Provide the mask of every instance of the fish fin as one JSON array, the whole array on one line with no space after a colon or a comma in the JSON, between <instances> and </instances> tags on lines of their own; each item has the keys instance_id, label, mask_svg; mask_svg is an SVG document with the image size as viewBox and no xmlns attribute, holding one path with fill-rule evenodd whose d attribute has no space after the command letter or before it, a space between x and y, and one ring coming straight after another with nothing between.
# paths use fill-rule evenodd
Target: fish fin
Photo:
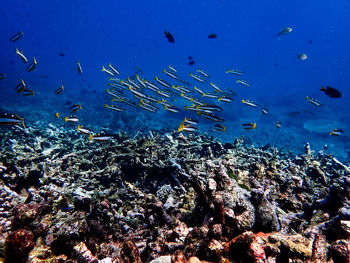
<instances>
[{"instance_id":1,"label":"fish fin","mask_svg":"<svg viewBox=\"0 0 350 263\"><path fill-rule=\"evenodd\" d=\"M89 134L89 141L91 141L93 137L92 134Z\"/></svg>"},{"instance_id":2,"label":"fish fin","mask_svg":"<svg viewBox=\"0 0 350 263\"><path fill-rule=\"evenodd\" d=\"M320 90L321 91L325 91L325 89L323 85Z\"/></svg>"},{"instance_id":3,"label":"fish fin","mask_svg":"<svg viewBox=\"0 0 350 263\"><path fill-rule=\"evenodd\" d=\"M77 129L79 132L80 127L78 124Z\"/></svg>"},{"instance_id":4,"label":"fish fin","mask_svg":"<svg viewBox=\"0 0 350 263\"><path fill-rule=\"evenodd\" d=\"M184 109L186 110L190 107L187 106L185 106Z\"/></svg>"},{"instance_id":5,"label":"fish fin","mask_svg":"<svg viewBox=\"0 0 350 263\"><path fill-rule=\"evenodd\" d=\"M243 98L241 102L244 103L245 103L245 100Z\"/></svg>"},{"instance_id":6,"label":"fish fin","mask_svg":"<svg viewBox=\"0 0 350 263\"><path fill-rule=\"evenodd\" d=\"M202 96L205 97L207 95L203 92Z\"/></svg>"},{"instance_id":7,"label":"fish fin","mask_svg":"<svg viewBox=\"0 0 350 263\"><path fill-rule=\"evenodd\" d=\"M222 97L220 97L219 96L218 101L221 101Z\"/></svg>"},{"instance_id":8,"label":"fish fin","mask_svg":"<svg viewBox=\"0 0 350 263\"><path fill-rule=\"evenodd\" d=\"M105 103L104 108L107 108L109 106L106 104Z\"/></svg>"},{"instance_id":9,"label":"fish fin","mask_svg":"<svg viewBox=\"0 0 350 263\"><path fill-rule=\"evenodd\" d=\"M181 132L182 131L184 127L184 123L182 122L179 127L178 130L178 132Z\"/></svg>"},{"instance_id":10,"label":"fish fin","mask_svg":"<svg viewBox=\"0 0 350 263\"><path fill-rule=\"evenodd\" d=\"M104 66L103 66L101 70L101 71L105 71L106 70Z\"/></svg>"},{"instance_id":11,"label":"fish fin","mask_svg":"<svg viewBox=\"0 0 350 263\"><path fill-rule=\"evenodd\" d=\"M68 118L69 117L65 117L64 119L66 123L68 119Z\"/></svg>"},{"instance_id":12,"label":"fish fin","mask_svg":"<svg viewBox=\"0 0 350 263\"><path fill-rule=\"evenodd\" d=\"M254 123L253 126L254 129L256 129L256 123Z\"/></svg>"}]
</instances>

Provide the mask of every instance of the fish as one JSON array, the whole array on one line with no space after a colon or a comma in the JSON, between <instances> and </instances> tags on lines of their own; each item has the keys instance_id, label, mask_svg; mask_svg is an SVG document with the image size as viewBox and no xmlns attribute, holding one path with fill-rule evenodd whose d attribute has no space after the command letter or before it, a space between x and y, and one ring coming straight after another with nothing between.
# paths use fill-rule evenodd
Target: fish
<instances>
[{"instance_id":1,"label":"fish","mask_svg":"<svg viewBox=\"0 0 350 263\"><path fill-rule=\"evenodd\" d=\"M144 82L144 81L140 79L139 75L136 75L136 78L138 82L143 88L147 88L147 86Z\"/></svg>"},{"instance_id":2,"label":"fish","mask_svg":"<svg viewBox=\"0 0 350 263\"><path fill-rule=\"evenodd\" d=\"M6 74L4 73L0 73L0 80L4 80L6 78Z\"/></svg>"},{"instance_id":3,"label":"fish","mask_svg":"<svg viewBox=\"0 0 350 263\"><path fill-rule=\"evenodd\" d=\"M120 75L119 71L110 63L108 65L113 72L117 75Z\"/></svg>"},{"instance_id":4,"label":"fish","mask_svg":"<svg viewBox=\"0 0 350 263\"><path fill-rule=\"evenodd\" d=\"M37 62L35 57L33 57L33 62L27 66L26 70L29 72L33 71L37 66Z\"/></svg>"},{"instance_id":5,"label":"fish","mask_svg":"<svg viewBox=\"0 0 350 263\"><path fill-rule=\"evenodd\" d=\"M109 75L111 76L115 76L113 72L111 70L107 69L103 66L101 70L101 71L105 72Z\"/></svg>"},{"instance_id":6,"label":"fish","mask_svg":"<svg viewBox=\"0 0 350 263\"><path fill-rule=\"evenodd\" d=\"M226 72L228 74L238 75L242 75L245 73L241 71L236 69L227 69Z\"/></svg>"},{"instance_id":7,"label":"fish","mask_svg":"<svg viewBox=\"0 0 350 263\"><path fill-rule=\"evenodd\" d=\"M228 103L233 102L233 98L232 98L228 96L220 96L218 99L218 101L220 101Z\"/></svg>"},{"instance_id":8,"label":"fish","mask_svg":"<svg viewBox=\"0 0 350 263\"><path fill-rule=\"evenodd\" d=\"M189 73L189 77L190 75L191 77L199 82L204 83L207 81L201 77L197 75L195 75L191 73Z\"/></svg>"},{"instance_id":9,"label":"fish","mask_svg":"<svg viewBox=\"0 0 350 263\"><path fill-rule=\"evenodd\" d=\"M255 102L247 100L242 99L241 103L242 101L242 103L252 107L256 107L259 105L255 103Z\"/></svg>"},{"instance_id":10,"label":"fish","mask_svg":"<svg viewBox=\"0 0 350 263\"><path fill-rule=\"evenodd\" d=\"M237 81L236 79L236 83L242 84L243 85L247 87L250 87L251 85L251 84L244 80L242 80L238 79Z\"/></svg>"},{"instance_id":11,"label":"fish","mask_svg":"<svg viewBox=\"0 0 350 263\"><path fill-rule=\"evenodd\" d=\"M65 122L76 123L80 120L78 118L74 116L69 116L71 117L66 117L64 118Z\"/></svg>"},{"instance_id":12,"label":"fish","mask_svg":"<svg viewBox=\"0 0 350 263\"><path fill-rule=\"evenodd\" d=\"M165 37L167 38L168 42L173 43L175 43L175 40L173 36L170 32L164 31Z\"/></svg>"},{"instance_id":13,"label":"fish","mask_svg":"<svg viewBox=\"0 0 350 263\"><path fill-rule=\"evenodd\" d=\"M16 86L15 90L17 93L21 93L22 92L26 89L26 85L23 79L21 79L21 82Z\"/></svg>"},{"instance_id":14,"label":"fish","mask_svg":"<svg viewBox=\"0 0 350 263\"><path fill-rule=\"evenodd\" d=\"M99 134L93 135L90 133L89 137L89 141L103 142L110 141L108 140L115 139L116 137L115 135Z\"/></svg>"},{"instance_id":15,"label":"fish","mask_svg":"<svg viewBox=\"0 0 350 263\"><path fill-rule=\"evenodd\" d=\"M195 92L196 91L203 96L204 92L195 86L194 87Z\"/></svg>"},{"instance_id":16,"label":"fish","mask_svg":"<svg viewBox=\"0 0 350 263\"><path fill-rule=\"evenodd\" d=\"M125 109L122 108L114 105L109 105L105 104L104 107L114 111L121 112L125 112Z\"/></svg>"},{"instance_id":17,"label":"fish","mask_svg":"<svg viewBox=\"0 0 350 263\"><path fill-rule=\"evenodd\" d=\"M199 73L202 75L207 78L211 77L210 76L209 73L205 72L204 70L198 69L195 71Z\"/></svg>"},{"instance_id":18,"label":"fish","mask_svg":"<svg viewBox=\"0 0 350 263\"><path fill-rule=\"evenodd\" d=\"M159 108L154 105L150 104L151 103L147 103L142 99L140 99L139 107L140 107L150 112L156 112Z\"/></svg>"},{"instance_id":19,"label":"fish","mask_svg":"<svg viewBox=\"0 0 350 263\"><path fill-rule=\"evenodd\" d=\"M164 80L159 78L156 76L155 79L158 83L167 88L171 88L171 86L168 82Z\"/></svg>"},{"instance_id":20,"label":"fish","mask_svg":"<svg viewBox=\"0 0 350 263\"><path fill-rule=\"evenodd\" d=\"M62 52L61 51L58 55L62 57L66 56L64 55L66 54Z\"/></svg>"},{"instance_id":21,"label":"fish","mask_svg":"<svg viewBox=\"0 0 350 263\"><path fill-rule=\"evenodd\" d=\"M325 92L325 94L332 98L338 98L342 97L342 95L340 91L334 88L327 86L326 88L322 86L320 90Z\"/></svg>"},{"instance_id":22,"label":"fish","mask_svg":"<svg viewBox=\"0 0 350 263\"><path fill-rule=\"evenodd\" d=\"M200 123L195 119L185 117L184 121L183 122L187 124L194 125L192 126L196 126Z\"/></svg>"},{"instance_id":23,"label":"fish","mask_svg":"<svg viewBox=\"0 0 350 263\"><path fill-rule=\"evenodd\" d=\"M172 72L177 73L177 71L173 66L169 65L168 67Z\"/></svg>"},{"instance_id":24,"label":"fish","mask_svg":"<svg viewBox=\"0 0 350 263\"><path fill-rule=\"evenodd\" d=\"M77 111L77 110L82 109L82 108L81 104L74 104L70 107L71 113L73 113Z\"/></svg>"},{"instance_id":25,"label":"fish","mask_svg":"<svg viewBox=\"0 0 350 263\"><path fill-rule=\"evenodd\" d=\"M316 99L308 97L307 95L305 98L305 99L312 104L319 107L324 106L324 104Z\"/></svg>"},{"instance_id":26,"label":"fish","mask_svg":"<svg viewBox=\"0 0 350 263\"><path fill-rule=\"evenodd\" d=\"M216 83L210 82L210 86L212 86L213 87L215 91L219 92L222 90L217 86L219 85L214 84Z\"/></svg>"},{"instance_id":27,"label":"fish","mask_svg":"<svg viewBox=\"0 0 350 263\"><path fill-rule=\"evenodd\" d=\"M243 126L243 128L247 130L254 129L256 129L256 123L245 123L241 125Z\"/></svg>"},{"instance_id":28,"label":"fish","mask_svg":"<svg viewBox=\"0 0 350 263\"><path fill-rule=\"evenodd\" d=\"M217 37L217 35L213 33L212 33L208 35L208 38L211 39L216 39Z\"/></svg>"},{"instance_id":29,"label":"fish","mask_svg":"<svg viewBox=\"0 0 350 263\"><path fill-rule=\"evenodd\" d=\"M133 88L130 84L129 89L136 97L142 98L146 98L147 97L146 94L143 93L134 88Z\"/></svg>"},{"instance_id":30,"label":"fish","mask_svg":"<svg viewBox=\"0 0 350 263\"><path fill-rule=\"evenodd\" d=\"M86 135L91 134L91 131L90 130L79 125L77 127L77 131L78 131L83 134Z\"/></svg>"},{"instance_id":31,"label":"fish","mask_svg":"<svg viewBox=\"0 0 350 263\"><path fill-rule=\"evenodd\" d=\"M22 124L25 129L25 127L24 118L22 118L15 114L5 113L0 113L0 125L15 125Z\"/></svg>"},{"instance_id":32,"label":"fish","mask_svg":"<svg viewBox=\"0 0 350 263\"><path fill-rule=\"evenodd\" d=\"M195 61L192 60L188 62L188 66L189 65L191 66L195 64Z\"/></svg>"},{"instance_id":33,"label":"fish","mask_svg":"<svg viewBox=\"0 0 350 263\"><path fill-rule=\"evenodd\" d=\"M192 124L185 125L185 120L182 122L181 122L180 126L179 126L177 131L179 132L184 131L189 132L193 132L197 130L197 127L195 126L190 125Z\"/></svg>"},{"instance_id":34,"label":"fish","mask_svg":"<svg viewBox=\"0 0 350 263\"><path fill-rule=\"evenodd\" d=\"M34 96L35 94L35 92L31 89L27 88L25 89L20 93L24 96Z\"/></svg>"},{"instance_id":35,"label":"fish","mask_svg":"<svg viewBox=\"0 0 350 263\"><path fill-rule=\"evenodd\" d=\"M61 117L60 116L60 115L57 111L55 114L56 119L57 118Z\"/></svg>"},{"instance_id":36,"label":"fish","mask_svg":"<svg viewBox=\"0 0 350 263\"><path fill-rule=\"evenodd\" d=\"M170 94L167 93L167 92L159 90L157 93L162 96L168 98L170 98Z\"/></svg>"},{"instance_id":37,"label":"fish","mask_svg":"<svg viewBox=\"0 0 350 263\"><path fill-rule=\"evenodd\" d=\"M269 114L269 113L268 109L264 107L264 108L261 109L261 112L265 115Z\"/></svg>"},{"instance_id":38,"label":"fish","mask_svg":"<svg viewBox=\"0 0 350 263\"><path fill-rule=\"evenodd\" d=\"M24 55L22 51L19 51L16 47L16 53L25 64L26 62L27 64L28 60L25 55Z\"/></svg>"},{"instance_id":39,"label":"fish","mask_svg":"<svg viewBox=\"0 0 350 263\"><path fill-rule=\"evenodd\" d=\"M62 84L61 87L56 89L55 91L55 95L56 93L57 95L62 93L64 89L64 87Z\"/></svg>"},{"instance_id":40,"label":"fish","mask_svg":"<svg viewBox=\"0 0 350 263\"><path fill-rule=\"evenodd\" d=\"M191 60L194 58L192 56L188 56L188 59Z\"/></svg>"},{"instance_id":41,"label":"fish","mask_svg":"<svg viewBox=\"0 0 350 263\"><path fill-rule=\"evenodd\" d=\"M134 101L123 98L117 98L119 99L112 98L112 102L114 101L123 103L132 107L137 108L139 107Z\"/></svg>"},{"instance_id":42,"label":"fish","mask_svg":"<svg viewBox=\"0 0 350 263\"><path fill-rule=\"evenodd\" d=\"M168 71L165 69L163 69L163 73L164 73L168 76L174 79L178 80L181 78L179 77L173 72Z\"/></svg>"},{"instance_id":43,"label":"fish","mask_svg":"<svg viewBox=\"0 0 350 263\"><path fill-rule=\"evenodd\" d=\"M300 59L302 61L306 60L308 58L307 54L303 53L296 55L296 58Z\"/></svg>"},{"instance_id":44,"label":"fish","mask_svg":"<svg viewBox=\"0 0 350 263\"><path fill-rule=\"evenodd\" d=\"M220 97L217 95L209 93L204 93L204 91L202 96L205 97L210 98L217 99Z\"/></svg>"},{"instance_id":45,"label":"fish","mask_svg":"<svg viewBox=\"0 0 350 263\"><path fill-rule=\"evenodd\" d=\"M343 130L339 128L335 128L337 129L333 129L329 134L330 135L339 136L343 134Z\"/></svg>"},{"instance_id":46,"label":"fish","mask_svg":"<svg viewBox=\"0 0 350 263\"><path fill-rule=\"evenodd\" d=\"M24 35L23 31L21 31L17 33L10 38L10 41L13 42L17 41L18 40Z\"/></svg>"},{"instance_id":47,"label":"fish","mask_svg":"<svg viewBox=\"0 0 350 263\"><path fill-rule=\"evenodd\" d=\"M186 94L185 93L181 93L181 95L180 96L187 100L192 102L194 99Z\"/></svg>"},{"instance_id":48,"label":"fish","mask_svg":"<svg viewBox=\"0 0 350 263\"><path fill-rule=\"evenodd\" d=\"M178 113L179 112L179 108L178 110L175 106L167 106L167 104L164 108L164 110L166 110L172 113Z\"/></svg>"},{"instance_id":49,"label":"fish","mask_svg":"<svg viewBox=\"0 0 350 263\"><path fill-rule=\"evenodd\" d=\"M147 88L151 90L152 91L157 92L159 91L159 87L154 83L150 81L146 80L144 80L142 81L146 84Z\"/></svg>"},{"instance_id":50,"label":"fish","mask_svg":"<svg viewBox=\"0 0 350 263\"><path fill-rule=\"evenodd\" d=\"M282 123L279 119L276 123L276 127L279 128L281 128L282 124Z\"/></svg>"},{"instance_id":51,"label":"fish","mask_svg":"<svg viewBox=\"0 0 350 263\"><path fill-rule=\"evenodd\" d=\"M287 35L293 31L294 30L290 27L285 27L287 28L283 28L277 35L278 36Z\"/></svg>"},{"instance_id":52,"label":"fish","mask_svg":"<svg viewBox=\"0 0 350 263\"><path fill-rule=\"evenodd\" d=\"M197 115L198 113L201 117L202 116L207 119L210 120L217 122L221 122L225 121L225 120L211 113L203 112L204 111L200 112L197 112Z\"/></svg>"},{"instance_id":53,"label":"fish","mask_svg":"<svg viewBox=\"0 0 350 263\"><path fill-rule=\"evenodd\" d=\"M226 126L225 126L221 124L215 124L214 129L211 131L215 131L224 132L226 131Z\"/></svg>"},{"instance_id":54,"label":"fish","mask_svg":"<svg viewBox=\"0 0 350 263\"><path fill-rule=\"evenodd\" d=\"M218 111L223 111L223 110L220 106L213 104L209 104L205 103L204 105L200 105L199 108L199 109L203 110Z\"/></svg>"},{"instance_id":55,"label":"fish","mask_svg":"<svg viewBox=\"0 0 350 263\"><path fill-rule=\"evenodd\" d=\"M77 65L77 70L80 76L81 75L82 75L83 70L82 69L80 62L78 60Z\"/></svg>"}]
</instances>

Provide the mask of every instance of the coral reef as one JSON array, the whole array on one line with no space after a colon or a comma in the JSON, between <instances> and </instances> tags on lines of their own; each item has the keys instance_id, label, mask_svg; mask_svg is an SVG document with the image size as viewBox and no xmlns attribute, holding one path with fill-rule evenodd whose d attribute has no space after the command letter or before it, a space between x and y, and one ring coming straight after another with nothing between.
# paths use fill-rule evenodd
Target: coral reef
<instances>
[{"instance_id":1,"label":"coral reef","mask_svg":"<svg viewBox=\"0 0 350 263\"><path fill-rule=\"evenodd\" d=\"M132 138L120 133L113 141L102 143L90 142L76 131L68 131L50 124L45 130L33 127L26 129L7 131L1 140L0 165L0 237L0 257L7 262L151 262L289 262L349 262L350 212L350 178L349 167L332 156L312 151L309 144L305 144L305 154L296 156L269 146L257 148L245 144L243 138L224 144L205 135L191 134L187 136L171 133L163 134L152 132L146 135L139 134Z\"/></svg>"}]
</instances>

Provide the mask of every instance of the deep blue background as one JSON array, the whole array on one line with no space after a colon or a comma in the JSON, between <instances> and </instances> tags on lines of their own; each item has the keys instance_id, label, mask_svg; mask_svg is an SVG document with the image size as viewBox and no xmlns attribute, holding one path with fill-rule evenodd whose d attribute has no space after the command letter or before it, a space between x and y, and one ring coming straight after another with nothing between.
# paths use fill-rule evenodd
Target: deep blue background
<instances>
[{"instance_id":1,"label":"deep blue background","mask_svg":"<svg viewBox=\"0 0 350 263\"><path fill-rule=\"evenodd\" d=\"M333 1L228 1L151 1L61 1L38 0L34 1L2 0L0 4L0 23L2 27L0 38L0 71L6 73L8 78L0 82L1 99L13 98L12 107L22 113L24 105L40 103L51 95L62 83L66 89L65 99L75 92L84 93L89 100L89 105L84 109L94 108L105 103L99 93L106 89L106 76L99 69L111 61L125 77L135 73L135 65L143 69L147 78L152 79L169 65L175 66L183 78L188 79L188 74L198 68L204 69L210 73L214 82L225 88L232 88L238 95L234 103L225 107L225 116L229 130L222 138L232 141L232 137L247 133L241 129L242 122L253 121L259 122L257 131L249 131L256 141L303 146L304 142L311 141L320 149L324 143L331 145L333 153L343 155L349 147L350 119L349 115L350 49L350 2L345 0ZM311 119L335 120L345 132L344 136L337 138L309 132L303 129L303 123ZM24 78L27 84L40 95L34 99L19 97L13 90L20 78ZM31 60L34 55L38 61L38 69L28 74L22 61L14 54L16 46ZM244 78L253 84L250 88L237 85L234 77L224 73L227 68L236 68L246 72ZM271 115L265 117L256 109L251 109L239 102L242 98L254 100L260 105L268 105ZM318 90L323 84L342 90L343 99L330 99ZM304 100L305 96L315 97L325 103L325 107L317 108ZM277 37L277 33L286 26L293 27L293 32L287 36ZM21 29L25 35L15 43L9 42L9 38ZM164 30L170 31L175 37L175 44L168 43L164 36ZM307 53L308 59L302 62L294 57L300 53ZM83 75L79 76L76 71L77 60L83 66ZM285 114L297 111L302 113L293 119L288 118ZM283 129L275 130L275 123L280 118L283 122ZM193 57L196 63L193 67L187 65L189 55ZM219 38L211 40L206 37L210 33L216 33ZM180 116L174 118L173 129L177 127ZM9 109L9 105L2 104L1 108ZM26 107L26 115L31 114ZM65 57L58 56L61 51ZM98 93L89 93L93 89ZM149 119L155 118L150 114Z\"/></svg>"}]
</instances>

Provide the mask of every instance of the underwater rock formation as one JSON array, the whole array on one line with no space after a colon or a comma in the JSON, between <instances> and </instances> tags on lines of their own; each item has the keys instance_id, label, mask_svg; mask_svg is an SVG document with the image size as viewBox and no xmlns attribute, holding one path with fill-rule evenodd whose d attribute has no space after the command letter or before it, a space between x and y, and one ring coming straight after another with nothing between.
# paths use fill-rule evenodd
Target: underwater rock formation
<instances>
[{"instance_id":1,"label":"underwater rock formation","mask_svg":"<svg viewBox=\"0 0 350 263\"><path fill-rule=\"evenodd\" d=\"M305 154L298 156L270 147L257 148L245 145L241 139L229 145L223 144L205 135L189 134L185 140L174 133L162 135L152 131L152 136L141 134L133 138L120 134L114 142L90 143L75 132L62 130L52 125L45 131L31 127L31 132L25 136L14 136L13 141L1 142L0 163L5 169L1 171L0 190L0 243L5 248L0 250L0 257L9 262L26 262L29 254L29 262L236 262L286 262L291 259L297 262L348 262L349 256L348 240L350 236L350 175L348 166L325 154L315 154L309 145L305 145Z\"/></svg>"}]
</instances>

